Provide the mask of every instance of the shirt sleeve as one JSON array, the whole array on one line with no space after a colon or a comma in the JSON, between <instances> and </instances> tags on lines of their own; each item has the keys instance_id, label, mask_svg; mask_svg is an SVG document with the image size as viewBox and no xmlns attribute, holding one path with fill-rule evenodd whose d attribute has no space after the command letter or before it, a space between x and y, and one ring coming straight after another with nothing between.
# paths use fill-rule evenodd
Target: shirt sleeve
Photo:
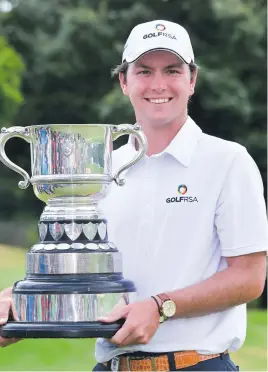
<instances>
[{"instance_id":1,"label":"shirt sleeve","mask_svg":"<svg viewBox=\"0 0 268 372\"><path fill-rule=\"evenodd\" d=\"M232 164L227 173L217 204L215 218L215 223L220 244L221 252L222 256L229 257L235 256L268 250L268 228L265 202L263 194L263 185L260 173L254 161L245 148L241 147L233 160Z\"/></svg>"}]
</instances>

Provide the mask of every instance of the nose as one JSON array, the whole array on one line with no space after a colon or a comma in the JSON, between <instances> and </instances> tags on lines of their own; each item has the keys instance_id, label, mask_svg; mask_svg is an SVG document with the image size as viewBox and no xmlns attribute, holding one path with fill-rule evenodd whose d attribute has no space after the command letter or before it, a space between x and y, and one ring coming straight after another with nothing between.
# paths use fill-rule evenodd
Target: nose
<instances>
[{"instance_id":1,"label":"nose","mask_svg":"<svg viewBox=\"0 0 268 372\"><path fill-rule=\"evenodd\" d=\"M160 72L156 72L153 76L151 82L151 88L154 92L159 94L165 92L167 88L167 84L165 78Z\"/></svg>"}]
</instances>

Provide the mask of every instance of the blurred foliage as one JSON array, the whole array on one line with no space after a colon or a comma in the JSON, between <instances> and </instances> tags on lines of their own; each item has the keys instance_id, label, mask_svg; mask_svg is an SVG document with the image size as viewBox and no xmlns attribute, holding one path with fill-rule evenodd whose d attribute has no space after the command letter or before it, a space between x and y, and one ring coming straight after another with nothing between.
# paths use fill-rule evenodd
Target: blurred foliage
<instances>
[{"instance_id":1,"label":"blurred foliage","mask_svg":"<svg viewBox=\"0 0 268 372\"><path fill-rule=\"evenodd\" d=\"M243 0L196 0L192 2L185 0L158 0L146 2L135 0L29 0L19 1L12 11L0 14L1 31L8 42L21 56L26 66L21 90L25 100L18 114L14 116L15 111L9 110L13 117L12 125L29 125L53 123L111 123L134 122L135 118L129 102L121 93L117 80L110 77L111 68L120 63L123 46L130 31L138 23L156 19L165 19L180 23L189 31L194 49L199 70L197 89L189 107L190 114L205 132L230 140L236 141L246 146L260 168L266 187L266 19L266 5L265 1ZM24 213L39 215L43 207L33 194L32 190L22 191L16 189L17 175L1 165L0 170L1 178L6 180L0 184L0 201L1 205L0 218L13 218ZM7 152L11 159L29 171L29 148L22 140L14 139L7 144ZM6 119L5 125L11 125L11 121Z\"/></svg>"},{"instance_id":2,"label":"blurred foliage","mask_svg":"<svg viewBox=\"0 0 268 372\"><path fill-rule=\"evenodd\" d=\"M10 122L14 117L23 99L20 89L22 74L24 66L22 60L13 48L8 45L6 39L0 36L0 126Z\"/></svg>"}]
</instances>

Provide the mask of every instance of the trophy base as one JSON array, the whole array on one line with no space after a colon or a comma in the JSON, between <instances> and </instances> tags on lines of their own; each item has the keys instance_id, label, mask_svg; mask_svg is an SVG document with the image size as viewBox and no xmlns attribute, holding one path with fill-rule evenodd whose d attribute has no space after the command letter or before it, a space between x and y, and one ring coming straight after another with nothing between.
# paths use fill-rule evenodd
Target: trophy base
<instances>
[{"instance_id":1,"label":"trophy base","mask_svg":"<svg viewBox=\"0 0 268 372\"><path fill-rule=\"evenodd\" d=\"M16 321L9 322L0 328L0 336L6 338L80 338L95 338L99 337L110 338L121 328L124 322L124 318L120 320L112 323L90 322L77 322L73 323L69 322L37 322L33 323L25 322L14 322Z\"/></svg>"}]
</instances>

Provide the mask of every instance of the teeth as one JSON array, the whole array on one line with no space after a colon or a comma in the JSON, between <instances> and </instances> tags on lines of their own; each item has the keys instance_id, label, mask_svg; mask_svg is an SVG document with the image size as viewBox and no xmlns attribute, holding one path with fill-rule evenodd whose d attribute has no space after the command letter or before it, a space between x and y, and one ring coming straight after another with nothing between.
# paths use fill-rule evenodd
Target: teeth
<instances>
[{"instance_id":1,"label":"teeth","mask_svg":"<svg viewBox=\"0 0 268 372\"><path fill-rule=\"evenodd\" d=\"M167 98L162 98L164 99L157 98L159 99L150 99L148 100L152 103L154 103L158 104L165 103L169 102L169 99Z\"/></svg>"}]
</instances>

